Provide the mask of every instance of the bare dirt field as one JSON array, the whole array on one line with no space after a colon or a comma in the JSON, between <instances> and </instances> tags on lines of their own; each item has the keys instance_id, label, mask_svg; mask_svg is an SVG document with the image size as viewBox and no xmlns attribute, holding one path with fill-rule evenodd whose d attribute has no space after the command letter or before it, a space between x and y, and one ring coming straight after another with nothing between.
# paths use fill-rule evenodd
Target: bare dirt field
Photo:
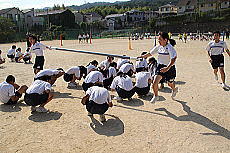
<instances>
[{"instance_id":1,"label":"bare dirt field","mask_svg":"<svg viewBox=\"0 0 230 153\"><path fill-rule=\"evenodd\" d=\"M160 92L161 100L152 105L149 101L151 96L144 99L140 99L135 95L131 102L125 101L121 103L113 102L115 106L109 109L106 116L108 122L101 124L96 120L91 120L87 115L86 110L80 101L84 94L80 87L76 89L67 89L67 83L61 78L55 83L54 92L55 97L46 107L52 112L45 114L39 113L31 114L30 108L23 102L14 106L7 106L0 103L0 153L29 153L33 152L48 153L73 153L77 152L96 153L110 153L114 152L119 153L192 153L196 152L223 153L230 153L230 91L225 91L221 87L214 79L211 66L210 67L205 49L208 42L190 41L187 44L177 41L176 49L178 53L178 58L176 63L177 71L176 85L180 88L175 101L170 98L170 89L166 86L165 90ZM93 45L85 44L78 44L78 41L68 40L64 41L63 48L67 48L108 53L132 56L136 56L140 55L142 51L150 51L154 44L154 40L144 40L132 41L132 46L134 50L128 50L128 40L122 39L99 39L93 41ZM50 50L45 50L45 68L57 68L61 67L65 70L73 66L86 65L92 60L102 61L106 57L100 56ZM32 83L34 75L33 73L32 64L16 63L9 62L7 58L7 62L0 69L0 82L4 81L7 75L11 74L16 77L16 82L21 85L25 84L28 86ZM226 54L225 59L226 83L230 84L230 59ZM5 58L7 50L14 44L0 44L0 48L3 52ZM59 47L59 41L49 41L41 43ZM15 43L24 51L27 43ZM228 46L230 47L230 41L227 41ZM100 117L95 114L97 120Z\"/></svg>"}]
</instances>

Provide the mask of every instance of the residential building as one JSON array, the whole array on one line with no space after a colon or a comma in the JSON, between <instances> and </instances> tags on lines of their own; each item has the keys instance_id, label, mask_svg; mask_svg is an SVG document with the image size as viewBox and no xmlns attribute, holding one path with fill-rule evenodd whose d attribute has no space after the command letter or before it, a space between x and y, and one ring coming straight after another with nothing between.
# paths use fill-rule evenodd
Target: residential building
<instances>
[{"instance_id":1,"label":"residential building","mask_svg":"<svg viewBox=\"0 0 230 153\"><path fill-rule=\"evenodd\" d=\"M95 21L101 21L102 20L102 16L94 12L90 12L92 13L88 13L84 14L84 21L88 23L91 23Z\"/></svg>"},{"instance_id":2,"label":"residential building","mask_svg":"<svg viewBox=\"0 0 230 153\"><path fill-rule=\"evenodd\" d=\"M178 9L178 14L183 14L194 13L196 12L197 4L197 0L180 0L177 5Z\"/></svg>"},{"instance_id":3,"label":"residential building","mask_svg":"<svg viewBox=\"0 0 230 153\"><path fill-rule=\"evenodd\" d=\"M164 16L177 15L178 11L177 6L169 4L165 5L160 7L159 8L158 12L160 16Z\"/></svg>"},{"instance_id":4,"label":"residential building","mask_svg":"<svg viewBox=\"0 0 230 153\"><path fill-rule=\"evenodd\" d=\"M84 21L84 15L82 14L78 11L73 11L75 18L75 23L80 23Z\"/></svg>"},{"instance_id":5,"label":"residential building","mask_svg":"<svg viewBox=\"0 0 230 153\"><path fill-rule=\"evenodd\" d=\"M144 14L144 19L147 21L151 20L153 18L157 18L159 15L157 11L145 11Z\"/></svg>"},{"instance_id":6,"label":"residential building","mask_svg":"<svg viewBox=\"0 0 230 153\"><path fill-rule=\"evenodd\" d=\"M137 10L132 10L130 11L129 11L125 13L126 17L126 21L130 23L140 22L145 21L145 17L144 12Z\"/></svg>"},{"instance_id":7,"label":"residential building","mask_svg":"<svg viewBox=\"0 0 230 153\"><path fill-rule=\"evenodd\" d=\"M109 29L110 30L118 29L121 28L125 26L126 19L126 15L124 14L111 14L113 15L109 15L105 17L106 22L107 21L106 25Z\"/></svg>"},{"instance_id":8,"label":"residential building","mask_svg":"<svg viewBox=\"0 0 230 153\"><path fill-rule=\"evenodd\" d=\"M25 20L25 25L27 30L28 28L28 30L32 28L34 26L41 26L43 27L45 23L43 22L45 22L43 17L39 17L35 16L35 12L33 7L32 9L30 9L22 10L23 14L24 12Z\"/></svg>"},{"instance_id":9,"label":"residential building","mask_svg":"<svg viewBox=\"0 0 230 153\"><path fill-rule=\"evenodd\" d=\"M221 9L225 9L230 8L230 0L221 0L221 6L220 4Z\"/></svg>"}]
</instances>

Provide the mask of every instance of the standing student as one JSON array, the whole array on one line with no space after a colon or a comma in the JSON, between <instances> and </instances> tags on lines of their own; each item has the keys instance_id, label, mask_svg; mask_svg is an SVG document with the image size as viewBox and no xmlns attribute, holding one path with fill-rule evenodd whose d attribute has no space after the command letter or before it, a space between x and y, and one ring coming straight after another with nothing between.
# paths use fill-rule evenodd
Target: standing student
<instances>
[{"instance_id":1,"label":"standing student","mask_svg":"<svg viewBox=\"0 0 230 153\"><path fill-rule=\"evenodd\" d=\"M126 74L131 77L135 72L134 66L133 63L129 62L130 63L126 63L121 66L119 70L119 72L124 73L122 74Z\"/></svg>"},{"instance_id":2,"label":"standing student","mask_svg":"<svg viewBox=\"0 0 230 153\"><path fill-rule=\"evenodd\" d=\"M224 55L223 57L224 50L226 51L229 56L230 56L230 52L226 44L226 42L220 40L220 33L221 32L217 31L215 32L214 33L214 41L209 42L209 43L206 49L208 52L209 61L211 64L214 71L213 70L215 78L217 81L218 79L218 74L217 76L218 69L219 69L221 77L222 82L222 86L224 89L228 89L230 87L225 84L225 80L224 63Z\"/></svg>"},{"instance_id":3,"label":"standing student","mask_svg":"<svg viewBox=\"0 0 230 153\"><path fill-rule=\"evenodd\" d=\"M1 53L2 55L2 51L0 49L0 64L6 63L5 62L5 58L2 58Z\"/></svg>"},{"instance_id":4,"label":"standing student","mask_svg":"<svg viewBox=\"0 0 230 153\"><path fill-rule=\"evenodd\" d=\"M16 46L14 44L11 49L8 50L7 57L11 59L11 62L14 62L15 54L16 50Z\"/></svg>"},{"instance_id":5,"label":"standing student","mask_svg":"<svg viewBox=\"0 0 230 153\"><path fill-rule=\"evenodd\" d=\"M150 102L154 103L155 102L159 100L158 91L158 85L163 77L164 79L165 77L165 81L167 81L169 86L172 88L172 93L171 97L173 98L175 97L177 92L178 92L178 88L175 87L175 83L174 80L176 76L176 72L175 63L177 58L177 54L176 51L173 46L177 43L174 40L170 39L169 38L168 34L164 32L162 32L159 34L158 41L160 45L154 47L148 54L140 56L143 58L146 58L151 56L155 54L158 54L158 65L156 70L156 74L154 78L153 85L154 96L153 97Z\"/></svg>"},{"instance_id":6,"label":"standing student","mask_svg":"<svg viewBox=\"0 0 230 153\"><path fill-rule=\"evenodd\" d=\"M143 70L143 68L146 69L148 68L148 64L146 58L140 58L140 60L139 58L137 62L136 60L136 72L139 72ZM146 52L142 52L141 56L142 55L144 55L148 53Z\"/></svg>"},{"instance_id":7,"label":"standing student","mask_svg":"<svg viewBox=\"0 0 230 153\"><path fill-rule=\"evenodd\" d=\"M82 41L82 35L80 33L78 37L79 43L79 45Z\"/></svg>"},{"instance_id":8,"label":"standing student","mask_svg":"<svg viewBox=\"0 0 230 153\"><path fill-rule=\"evenodd\" d=\"M185 33L183 34L184 40L185 44L187 41L187 33Z\"/></svg>"},{"instance_id":9,"label":"standing student","mask_svg":"<svg viewBox=\"0 0 230 153\"><path fill-rule=\"evenodd\" d=\"M28 60L30 64L31 63L32 53L31 55L30 48L27 48L24 54L23 55L23 60L26 65Z\"/></svg>"},{"instance_id":10,"label":"standing student","mask_svg":"<svg viewBox=\"0 0 230 153\"><path fill-rule=\"evenodd\" d=\"M88 74L92 71L97 69L98 62L95 60L92 61L86 66L87 70L87 74Z\"/></svg>"},{"instance_id":11,"label":"standing student","mask_svg":"<svg viewBox=\"0 0 230 153\"><path fill-rule=\"evenodd\" d=\"M21 62L19 61L23 59L23 55L21 51L21 48L19 48L16 50L15 59L15 61L18 62L16 63Z\"/></svg>"},{"instance_id":12,"label":"standing student","mask_svg":"<svg viewBox=\"0 0 230 153\"><path fill-rule=\"evenodd\" d=\"M135 93L135 89L133 85L132 80L129 76L120 72L118 72L117 77L115 77L110 87L111 89L111 91L116 91L118 95L115 99L120 102L121 101L124 99L128 98L130 101L132 97Z\"/></svg>"},{"instance_id":13,"label":"standing student","mask_svg":"<svg viewBox=\"0 0 230 153\"><path fill-rule=\"evenodd\" d=\"M9 75L8 77L7 75L6 81L5 81L1 83L0 84L0 101L4 103L5 104L9 105L16 104L21 97L23 93L27 90L27 86L25 85L21 86L21 87L17 84L15 82L15 77L11 75Z\"/></svg>"},{"instance_id":14,"label":"standing student","mask_svg":"<svg viewBox=\"0 0 230 153\"><path fill-rule=\"evenodd\" d=\"M70 67L72 68L68 69L64 75L64 79L66 82L70 82L68 83L68 87L76 87L77 85L78 84L74 81L79 80L81 80L81 78L86 76L87 74L87 69L83 66L76 66L74 67Z\"/></svg>"},{"instance_id":15,"label":"standing student","mask_svg":"<svg viewBox=\"0 0 230 153\"><path fill-rule=\"evenodd\" d=\"M182 39L183 36L180 32L178 36L179 38L179 40L183 41L183 37Z\"/></svg>"},{"instance_id":16,"label":"standing student","mask_svg":"<svg viewBox=\"0 0 230 153\"><path fill-rule=\"evenodd\" d=\"M51 48L41 43L37 42L37 37L33 35L31 35L29 36L29 40L31 44L31 46L30 50L33 54L34 52L36 56L35 61L35 63L33 67L34 69L34 73L36 74L41 70L43 70L45 60L44 56L44 52L43 50L47 48L49 48L49 49Z\"/></svg>"},{"instance_id":17,"label":"standing student","mask_svg":"<svg viewBox=\"0 0 230 153\"><path fill-rule=\"evenodd\" d=\"M86 92L88 89L89 88L95 85L103 86L103 74L101 72L97 71L91 71L86 77L84 80L83 84L82 85L84 91Z\"/></svg>"},{"instance_id":18,"label":"standing student","mask_svg":"<svg viewBox=\"0 0 230 153\"><path fill-rule=\"evenodd\" d=\"M135 73L136 82L135 86L135 90L139 97L144 96L148 94L150 90L150 86L152 81L151 73L150 72L146 72L147 69L146 68L142 68L141 71L136 74Z\"/></svg>"},{"instance_id":19,"label":"standing student","mask_svg":"<svg viewBox=\"0 0 230 153\"><path fill-rule=\"evenodd\" d=\"M31 110L32 112L35 111L43 113L48 112L48 111L44 106L49 102L52 100L53 96L51 92L51 87L50 80L46 81L39 80L35 80L32 84L26 91L26 93L24 97L24 100L27 105L31 106ZM39 105L41 106L37 107L35 107Z\"/></svg>"},{"instance_id":20,"label":"standing student","mask_svg":"<svg viewBox=\"0 0 230 153\"><path fill-rule=\"evenodd\" d=\"M62 68L57 68L59 69L46 69L42 70L35 75L34 80L39 80L46 81L50 80L50 84L52 85L56 82L57 78L61 77L65 72L64 71Z\"/></svg>"},{"instance_id":21,"label":"standing student","mask_svg":"<svg viewBox=\"0 0 230 153\"><path fill-rule=\"evenodd\" d=\"M108 108L113 106L111 99L111 97L107 89L103 88L104 87L92 86L94 87L90 87L86 92L86 96L83 97L81 103L84 105L86 105L86 108L88 112L88 116L93 116L93 114L99 114L100 116L100 120L101 122L105 122L106 121L104 113L108 110Z\"/></svg>"},{"instance_id":22,"label":"standing student","mask_svg":"<svg viewBox=\"0 0 230 153\"><path fill-rule=\"evenodd\" d=\"M103 83L104 87L107 89L109 89L109 87L111 84L113 80L116 76L117 72L116 70L117 64L116 62L112 62L110 65L110 67L108 69L108 73L106 77L104 78Z\"/></svg>"}]
</instances>

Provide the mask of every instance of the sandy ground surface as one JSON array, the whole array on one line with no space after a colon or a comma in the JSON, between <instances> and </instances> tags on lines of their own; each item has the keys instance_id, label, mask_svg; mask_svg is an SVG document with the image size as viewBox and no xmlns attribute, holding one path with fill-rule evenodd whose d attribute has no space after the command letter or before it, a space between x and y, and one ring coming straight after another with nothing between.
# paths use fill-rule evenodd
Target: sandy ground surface
<instances>
[{"instance_id":1,"label":"sandy ground surface","mask_svg":"<svg viewBox=\"0 0 230 153\"><path fill-rule=\"evenodd\" d=\"M0 152L5 153L50 152L54 153L75 152L94 152L107 153L111 152L136 153L153 153L157 152L162 153L187 153L196 152L225 153L230 152L230 91L224 91L215 80L205 51L204 50L208 42L192 41L185 44L177 41L176 49L178 53L177 68L177 74L176 83L180 90L174 102L170 97L170 90L167 86L165 90L160 92L161 100L154 104L149 103L151 96L144 99L138 99L136 94L132 102L124 101L122 103L112 102L116 105L108 111L106 116L107 122L102 125L97 120L99 117L95 114L95 120L91 120L87 115L85 108L81 105L80 100L84 94L80 87L76 89L67 89L67 85L62 78L56 82L55 93L55 98L46 106L51 112L47 114L31 114L30 107L26 106L23 102L12 107L0 104ZM64 41L64 47L69 48L78 49L133 56L137 56L143 51L149 51L153 46L153 40L133 41L133 50L129 51L127 40L119 39L105 39L103 40L94 40L93 45L82 44L78 44L77 41ZM101 61L106 57L51 50L53 51L45 50L45 56L46 60L45 64L45 68L57 68L61 67L67 69L72 66L85 65L89 62L94 59ZM32 82L33 78L32 64L14 63L7 61L0 70L0 82L4 81L7 75L12 74L16 77L17 84L25 84L29 86ZM230 59L225 54L225 69L227 76L226 82L230 84ZM12 44L1 44L0 47L3 51L3 57ZM47 45L59 46L59 41L48 41L43 43ZM17 46L21 47L25 50L26 43L16 43ZM230 47L230 40L228 44Z\"/></svg>"}]
</instances>

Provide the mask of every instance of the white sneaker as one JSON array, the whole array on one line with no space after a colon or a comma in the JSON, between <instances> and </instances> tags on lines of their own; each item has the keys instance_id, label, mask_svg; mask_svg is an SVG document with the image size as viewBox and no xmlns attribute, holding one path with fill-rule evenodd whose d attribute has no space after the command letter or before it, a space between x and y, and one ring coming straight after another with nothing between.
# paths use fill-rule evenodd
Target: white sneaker
<instances>
[{"instance_id":1,"label":"white sneaker","mask_svg":"<svg viewBox=\"0 0 230 153\"><path fill-rule=\"evenodd\" d=\"M123 99L121 97L117 96L118 97L114 97L113 100L118 100L116 101L121 102Z\"/></svg>"},{"instance_id":2,"label":"white sneaker","mask_svg":"<svg viewBox=\"0 0 230 153\"><path fill-rule=\"evenodd\" d=\"M218 81L218 75L214 75L215 80Z\"/></svg>"},{"instance_id":3,"label":"white sneaker","mask_svg":"<svg viewBox=\"0 0 230 153\"><path fill-rule=\"evenodd\" d=\"M175 90L172 90L172 94L171 97L174 98L178 92L178 87L176 87Z\"/></svg>"},{"instance_id":4,"label":"white sneaker","mask_svg":"<svg viewBox=\"0 0 230 153\"><path fill-rule=\"evenodd\" d=\"M46 108L42 107L37 107L36 110L37 112L44 113L48 112L48 110Z\"/></svg>"},{"instance_id":5,"label":"white sneaker","mask_svg":"<svg viewBox=\"0 0 230 153\"><path fill-rule=\"evenodd\" d=\"M100 115L100 119L98 119L102 122L105 122L106 120L104 113L103 115Z\"/></svg>"},{"instance_id":6,"label":"white sneaker","mask_svg":"<svg viewBox=\"0 0 230 153\"><path fill-rule=\"evenodd\" d=\"M230 87L224 83L221 84L221 85L223 89L228 89L226 90L230 89Z\"/></svg>"},{"instance_id":7,"label":"white sneaker","mask_svg":"<svg viewBox=\"0 0 230 153\"><path fill-rule=\"evenodd\" d=\"M150 103L154 103L159 100L159 96L155 96L155 94L152 99L151 98Z\"/></svg>"},{"instance_id":8,"label":"white sneaker","mask_svg":"<svg viewBox=\"0 0 230 153\"><path fill-rule=\"evenodd\" d=\"M31 112L37 111L36 110L36 106L31 106Z\"/></svg>"},{"instance_id":9,"label":"white sneaker","mask_svg":"<svg viewBox=\"0 0 230 153\"><path fill-rule=\"evenodd\" d=\"M69 84L68 82L68 87L76 87L76 84L71 82Z\"/></svg>"}]
</instances>

